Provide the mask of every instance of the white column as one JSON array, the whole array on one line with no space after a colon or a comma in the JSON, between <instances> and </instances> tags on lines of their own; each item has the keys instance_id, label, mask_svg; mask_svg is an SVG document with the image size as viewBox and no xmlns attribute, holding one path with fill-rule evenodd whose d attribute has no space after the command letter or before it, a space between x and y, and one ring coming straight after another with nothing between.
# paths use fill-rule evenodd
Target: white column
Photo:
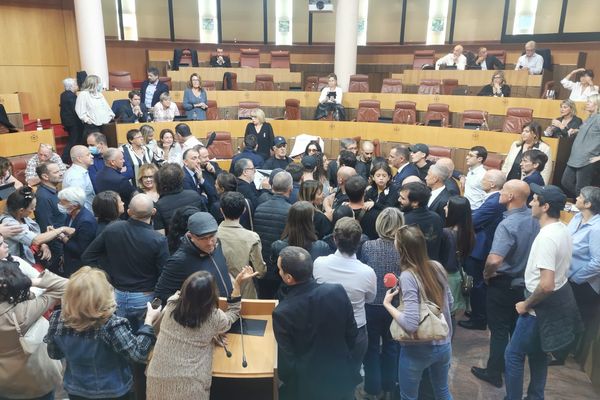
<instances>
[{"instance_id":1,"label":"white column","mask_svg":"<svg viewBox=\"0 0 600 400\"><path fill-rule=\"evenodd\" d=\"M345 92L348 89L350 76L356 73L357 51L357 38L358 10L359 0L345 0L336 2L336 23L335 46L335 63L334 70L338 79L338 84Z\"/></svg>"},{"instance_id":2,"label":"white column","mask_svg":"<svg viewBox=\"0 0 600 400\"><path fill-rule=\"evenodd\" d=\"M81 67L89 75L96 75L100 77L104 88L108 88L109 84L107 59L103 19L101 0L74 0Z\"/></svg>"}]
</instances>

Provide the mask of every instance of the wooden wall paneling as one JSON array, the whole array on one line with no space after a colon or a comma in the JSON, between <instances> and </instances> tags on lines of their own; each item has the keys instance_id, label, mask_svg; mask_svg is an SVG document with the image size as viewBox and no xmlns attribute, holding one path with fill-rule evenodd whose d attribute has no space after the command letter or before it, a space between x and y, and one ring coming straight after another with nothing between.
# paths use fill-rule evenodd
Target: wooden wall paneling
<instances>
[{"instance_id":1,"label":"wooden wall paneling","mask_svg":"<svg viewBox=\"0 0 600 400\"><path fill-rule=\"evenodd\" d=\"M133 80L141 80L146 79L146 70L148 65L147 62L146 50L141 48L123 48L107 46L107 51L108 67L109 71L130 71Z\"/></svg>"},{"instance_id":2,"label":"wooden wall paneling","mask_svg":"<svg viewBox=\"0 0 600 400\"><path fill-rule=\"evenodd\" d=\"M64 24L65 41L64 46L66 50L68 63L67 64L69 71L67 75L76 79L76 73L81 70L80 56L79 52L77 31L75 18L74 5L72 0L62 0L63 8L62 13Z\"/></svg>"}]
</instances>

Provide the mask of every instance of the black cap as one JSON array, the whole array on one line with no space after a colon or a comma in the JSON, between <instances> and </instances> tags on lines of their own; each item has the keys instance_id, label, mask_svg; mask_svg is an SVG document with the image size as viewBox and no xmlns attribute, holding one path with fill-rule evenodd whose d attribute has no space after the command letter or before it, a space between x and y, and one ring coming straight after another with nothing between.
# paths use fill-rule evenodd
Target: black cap
<instances>
[{"instance_id":1,"label":"black cap","mask_svg":"<svg viewBox=\"0 0 600 400\"><path fill-rule=\"evenodd\" d=\"M563 191L558 187L554 185L550 185L542 186L531 182L530 187L531 191L539 196L542 196L545 202L546 203L550 204L562 209L566 203L567 197Z\"/></svg>"},{"instance_id":2,"label":"black cap","mask_svg":"<svg viewBox=\"0 0 600 400\"><path fill-rule=\"evenodd\" d=\"M214 218L210 213L204 212L198 212L189 217L187 225L188 231L197 236L201 236L217 232L218 228L218 224Z\"/></svg>"},{"instance_id":3,"label":"black cap","mask_svg":"<svg viewBox=\"0 0 600 400\"><path fill-rule=\"evenodd\" d=\"M284 137L280 136L276 136L274 139L274 146L278 147L282 145L286 145L287 143L286 139Z\"/></svg>"},{"instance_id":4,"label":"black cap","mask_svg":"<svg viewBox=\"0 0 600 400\"><path fill-rule=\"evenodd\" d=\"M309 170L311 171L315 169L317 165L317 160L314 156L308 155L307 155L302 158L301 163L303 165L304 169Z\"/></svg>"},{"instance_id":5,"label":"black cap","mask_svg":"<svg viewBox=\"0 0 600 400\"><path fill-rule=\"evenodd\" d=\"M269 183L272 187L273 183L273 180L276 175L281 172L284 172L284 170L280 168L276 168L272 170L269 176Z\"/></svg>"},{"instance_id":6,"label":"black cap","mask_svg":"<svg viewBox=\"0 0 600 400\"><path fill-rule=\"evenodd\" d=\"M414 153L415 153L420 151L426 155L429 155L429 149L427 145L422 143L418 143L414 145L410 145L409 150Z\"/></svg>"}]
</instances>

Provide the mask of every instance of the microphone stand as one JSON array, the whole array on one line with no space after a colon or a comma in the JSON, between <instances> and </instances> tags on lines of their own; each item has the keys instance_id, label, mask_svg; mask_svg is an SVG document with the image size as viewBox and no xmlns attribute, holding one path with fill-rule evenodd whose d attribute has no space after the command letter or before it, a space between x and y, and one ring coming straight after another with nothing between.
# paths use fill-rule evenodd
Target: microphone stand
<instances>
[{"instance_id":1,"label":"microphone stand","mask_svg":"<svg viewBox=\"0 0 600 400\"><path fill-rule=\"evenodd\" d=\"M245 368L246 368L248 364L246 358L244 345L243 320L243 319L241 312L239 317L240 319L240 332L241 336L242 352L242 367Z\"/></svg>"}]
</instances>

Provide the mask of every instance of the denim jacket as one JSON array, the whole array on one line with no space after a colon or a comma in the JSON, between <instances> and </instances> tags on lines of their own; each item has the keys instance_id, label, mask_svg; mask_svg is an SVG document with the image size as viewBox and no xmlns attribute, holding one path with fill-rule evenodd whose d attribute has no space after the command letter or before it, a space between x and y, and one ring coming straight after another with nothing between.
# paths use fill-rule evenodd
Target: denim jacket
<instances>
[{"instance_id":1,"label":"denim jacket","mask_svg":"<svg viewBox=\"0 0 600 400\"><path fill-rule=\"evenodd\" d=\"M122 396L131 390L133 380L129 362L145 363L149 353L156 340L152 326L144 325L134 335L126 319L112 315L106 323L99 328L79 332L66 326L59 309L51 317L48 333L44 340L48 345L48 355L54 359L67 359L67 366L64 377L64 386L68 394L86 397L100 397L109 398Z\"/></svg>"}]
</instances>

